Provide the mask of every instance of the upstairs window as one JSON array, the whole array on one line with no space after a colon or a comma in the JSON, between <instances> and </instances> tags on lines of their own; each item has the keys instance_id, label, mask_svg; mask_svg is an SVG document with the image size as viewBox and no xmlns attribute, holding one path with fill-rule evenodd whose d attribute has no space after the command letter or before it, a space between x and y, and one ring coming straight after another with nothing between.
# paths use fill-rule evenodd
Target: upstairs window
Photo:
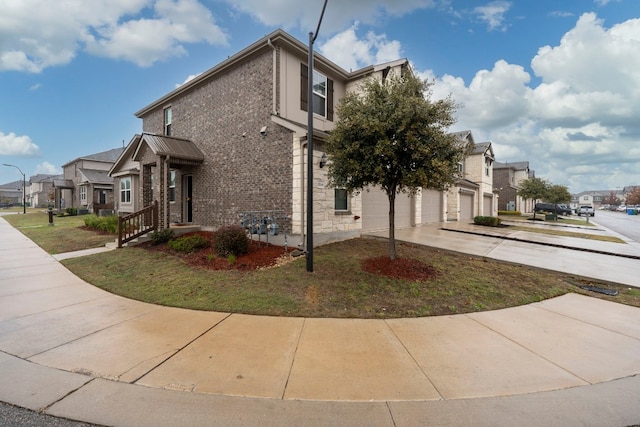
<instances>
[{"instance_id":1,"label":"upstairs window","mask_svg":"<svg viewBox=\"0 0 640 427\"><path fill-rule=\"evenodd\" d=\"M333 121L333 81L321 73L314 70L313 77L313 91L312 108L314 113L325 118L330 121ZM300 83L301 103L300 108L304 111L308 111L308 68L306 64L301 64L301 76Z\"/></svg>"},{"instance_id":2,"label":"upstairs window","mask_svg":"<svg viewBox=\"0 0 640 427\"><path fill-rule=\"evenodd\" d=\"M120 199L121 203L131 203L131 180L130 176L125 178L120 179Z\"/></svg>"},{"instance_id":3,"label":"upstairs window","mask_svg":"<svg viewBox=\"0 0 640 427\"><path fill-rule=\"evenodd\" d=\"M314 113L324 117L326 116L326 103L327 81L327 77L314 70L313 77L313 111Z\"/></svg>"},{"instance_id":4,"label":"upstairs window","mask_svg":"<svg viewBox=\"0 0 640 427\"><path fill-rule=\"evenodd\" d=\"M172 135L171 131L172 121L172 112L171 107L169 107L164 110L164 133L167 137Z\"/></svg>"}]
</instances>

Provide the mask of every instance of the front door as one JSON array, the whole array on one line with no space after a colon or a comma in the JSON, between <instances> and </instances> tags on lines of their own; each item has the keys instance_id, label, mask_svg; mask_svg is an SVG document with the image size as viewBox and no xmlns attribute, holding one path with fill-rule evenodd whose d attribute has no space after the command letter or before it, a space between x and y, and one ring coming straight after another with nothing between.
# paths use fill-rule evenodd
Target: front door
<instances>
[{"instance_id":1,"label":"front door","mask_svg":"<svg viewBox=\"0 0 640 427\"><path fill-rule=\"evenodd\" d=\"M185 197L184 210L184 216L187 223L193 223L192 195L193 197L193 179L192 175L186 175L183 180L184 192Z\"/></svg>"}]
</instances>

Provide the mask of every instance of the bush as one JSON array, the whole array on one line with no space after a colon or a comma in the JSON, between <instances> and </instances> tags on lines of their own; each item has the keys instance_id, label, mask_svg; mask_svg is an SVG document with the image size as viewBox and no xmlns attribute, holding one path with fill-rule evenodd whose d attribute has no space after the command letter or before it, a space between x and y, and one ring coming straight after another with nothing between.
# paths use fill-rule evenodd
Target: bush
<instances>
[{"instance_id":1,"label":"bush","mask_svg":"<svg viewBox=\"0 0 640 427\"><path fill-rule=\"evenodd\" d=\"M500 218L488 216L478 216L474 217L474 224L478 225L487 226L498 227L501 223L501 222Z\"/></svg>"},{"instance_id":2,"label":"bush","mask_svg":"<svg viewBox=\"0 0 640 427\"><path fill-rule=\"evenodd\" d=\"M226 257L232 255L237 257L237 256L248 253L248 248L249 240L244 229L239 226L229 226L219 229L214 236L214 250L219 256Z\"/></svg>"},{"instance_id":3,"label":"bush","mask_svg":"<svg viewBox=\"0 0 640 427\"><path fill-rule=\"evenodd\" d=\"M514 216L521 216L521 212L519 211L511 211L499 210L498 213L498 215L509 216L509 215Z\"/></svg>"},{"instance_id":4,"label":"bush","mask_svg":"<svg viewBox=\"0 0 640 427\"><path fill-rule=\"evenodd\" d=\"M118 216L113 215L102 217L93 214L85 217L84 222L86 227L94 230L106 232L112 234L116 234L118 230Z\"/></svg>"},{"instance_id":5,"label":"bush","mask_svg":"<svg viewBox=\"0 0 640 427\"><path fill-rule=\"evenodd\" d=\"M168 228L166 228L159 231L153 231L150 236L153 245L157 245L169 242L174 236L174 231Z\"/></svg>"},{"instance_id":6,"label":"bush","mask_svg":"<svg viewBox=\"0 0 640 427\"><path fill-rule=\"evenodd\" d=\"M179 237L173 240L169 240L167 244L169 248L179 252L189 253L193 252L197 249L206 247L210 244L209 240L205 237L198 234L193 234L195 235L190 235Z\"/></svg>"},{"instance_id":7,"label":"bush","mask_svg":"<svg viewBox=\"0 0 640 427\"><path fill-rule=\"evenodd\" d=\"M71 216L73 216L77 215L77 208L66 208L66 213Z\"/></svg>"}]
</instances>

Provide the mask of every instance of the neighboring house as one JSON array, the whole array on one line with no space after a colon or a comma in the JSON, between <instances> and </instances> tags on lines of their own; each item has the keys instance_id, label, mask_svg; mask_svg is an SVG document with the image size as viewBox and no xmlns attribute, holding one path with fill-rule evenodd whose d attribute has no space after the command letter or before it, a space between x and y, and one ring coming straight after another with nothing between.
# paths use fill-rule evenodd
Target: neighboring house
<instances>
[{"instance_id":1,"label":"neighboring house","mask_svg":"<svg viewBox=\"0 0 640 427\"><path fill-rule=\"evenodd\" d=\"M49 203L53 203L54 189L53 184L55 179L56 180L62 179L62 175L39 174L30 177L29 182L29 187L27 197L28 202L31 207L48 207Z\"/></svg>"},{"instance_id":2,"label":"neighboring house","mask_svg":"<svg viewBox=\"0 0 640 427\"><path fill-rule=\"evenodd\" d=\"M497 196L493 190L493 166L495 159L491 142L476 143L470 130L454 133L461 144L468 147L469 154L461 161L458 167L459 178L447 194L447 205L446 220L451 221L464 221L469 220L478 215L483 216L495 216L497 212Z\"/></svg>"},{"instance_id":3,"label":"neighboring house","mask_svg":"<svg viewBox=\"0 0 640 427\"><path fill-rule=\"evenodd\" d=\"M499 196L498 203L498 210L515 211L519 211L522 213L532 213L535 204L535 200L524 200L518 193L521 181L531 178L535 178L535 172L530 170L528 161L512 162L507 163L495 162L493 168L493 186Z\"/></svg>"},{"instance_id":4,"label":"neighboring house","mask_svg":"<svg viewBox=\"0 0 640 427\"><path fill-rule=\"evenodd\" d=\"M307 108L314 110L314 222L315 243L358 236L363 232L388 228L388 203L386 193L373 187L356 195L327 185L324 143L335 122L337 102L349 91L358 90L359 83L370 77L384 79L410 66L406 59L348 72L320 55L314 56L313 99L307 97L307 46L281 30L277 30L137 112L136 116L142 120L143 133L134 136L108 173L115 179L118 214L136 212L158 200L160 227L164 228L175 223L190 223L213 229L229 224L240 224L242 215L251 212L281 211L287 216L279 225L303 240L306 227ZM400 228L444 220L446 201L442 192L426 190L415 195L398 195L396 202L396 226Z\"/></svg>"},{"instance_id":5,"label":"neighboring house","mask_svg":"<svg viewBox=\"0 0 640 427\"><path fill-rule=\"evenodd\" d=\"M54 179L53 185L55 193L55 209L75 208L96 214L103 210L110 211L114 210L114 197L113 178L107 173L123 152L125 148L118 148L77 158L63 165L63 176L59 179Z\"/></svg>"},{"instance_id":6,"label":"neighboring house","mask_svg":"<svg viewBox=\"0 0 640 427\"><path fill-rule=\"evenodd\" d=\"M602 205L604 200L610 196L612 190L595 190L591 191L586 191L576 194L572 196L571 208L577 208L581 205L590 205L597 209Z\"/></svg>"},{"instance_id":7,"label":"neighboring house","mask_svg":"<svg viewBox=\"0 0 640 427\"><path fill-rule=\"evenodd\" d=\"M23 201L23 180L19 180L0 185L0 204L22 205Z\"/></svg>"}]
</instances>

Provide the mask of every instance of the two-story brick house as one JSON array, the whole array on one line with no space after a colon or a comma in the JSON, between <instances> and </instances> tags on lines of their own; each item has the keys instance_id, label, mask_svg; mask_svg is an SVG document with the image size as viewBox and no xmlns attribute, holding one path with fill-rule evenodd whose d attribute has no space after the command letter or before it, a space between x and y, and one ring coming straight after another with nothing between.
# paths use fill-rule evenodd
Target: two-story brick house
<instances>
[{"instance_id":1,"label":"two-story brick house","mask_svg":"<svg viewBox=\"0 0 640 427\"><path fill-rule=\"evenodd\" d=\"M357 195L347 194L343 189L328 188L323 143L334 126L337 102L349 91L357 89L360 82L371 77L383 79L410 66L406 59L349 72L320 55L314 55L313 100L307 99L307 46L281 30L277 30L135 113L142 121L143 133L134 136L109 173L115 179L117 210L120 214L135 212L157 200L161 227L176 223L190 223L213 229L226 225L240 223L240 214L251 211L284 211L288 232L300 236L303 242L306 227L307 109L313 107L314 117L314 225L315 243L357 236L363 232L388 228L388 204L386 196L381 190L372 188ZM415 195L399 195L396 201L396 227L407 227L444 220L446 195L439 191L425 190Z\"/></svg>"},{"instance_id":2,"label":"two-story brick house","mask_svg":"<svg viewBox=\"0 0 640 427\"><path fill-rule=\"evenodd\" d=\"M35 207L48 207L49 203L53 203L53 198L54 191L53 184L55 179L62 179L62 175L38 174L37 175L31 176L29 180L29 185L27 197L30 206Z\"/></svg>"},{"instance_id":3,"label":"two-story brick house","mask_svg":"<svg viewBox=\"0 0 640 427\"><path fill-rule=\"evenodd\" d=\"M524 200L518 193L521 181L531 178L535 178L535 171L530 169L528 160L520 162L511 162L507 163L495 162L493 167L494 173L493 185L498 193L499 198L498 205L498 210L517 211L524 213L533 213L535 200Z\"/></svg>"},{"instance_id":4,"label":"two-story brick house","mask_svg":"<svg viewBox=\"0 0 640 427\"><path fill-rule=\"evenodd\" d=\"M75 208L98 214L100 210L114 210L114 195L113 178L107 173L123 152L125 148L118 148L106 151L79 157L63 165L63 176L59 179L53 179L54 194L54 204L56 209Z\"/></svg>"}]
</instances>

